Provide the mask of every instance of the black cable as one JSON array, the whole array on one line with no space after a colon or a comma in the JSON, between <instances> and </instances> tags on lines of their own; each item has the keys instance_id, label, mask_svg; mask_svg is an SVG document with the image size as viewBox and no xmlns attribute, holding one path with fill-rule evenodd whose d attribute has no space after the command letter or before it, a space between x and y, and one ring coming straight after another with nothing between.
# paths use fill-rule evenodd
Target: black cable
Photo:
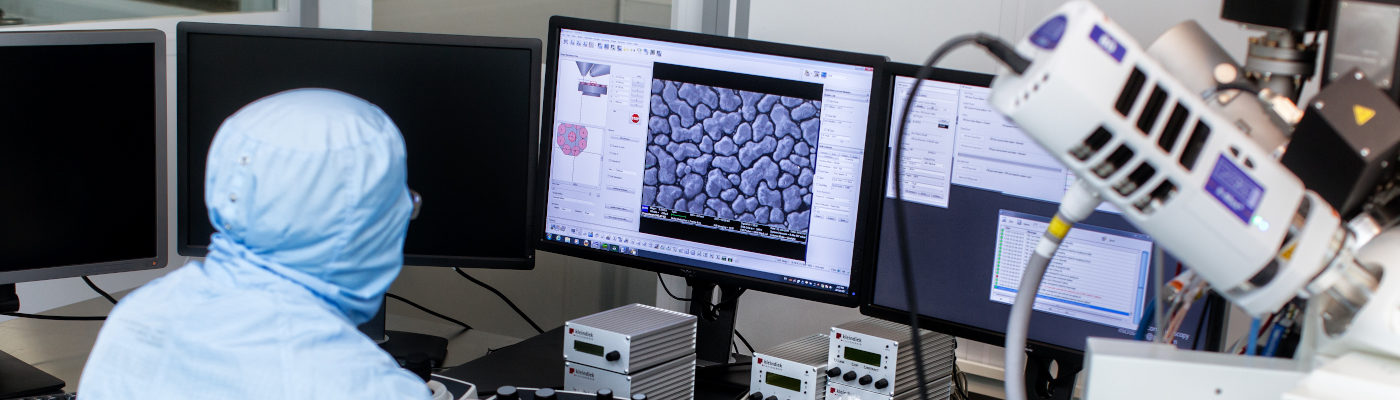
<instances>
[{"instance_id":1,"label":"black cable","mask_svg":"<svg viewBox=\"0 0 1400 400\"><path fill-rule=\"evenodd\" d=\"M902 197L903 153L908 119L919 89L923 82L931 77L934 65L953 50L967 44L978 44L1000 60L1017 75L1022 73L1029 67L1029 60L1018 55L1010 46L993 36L983 33L958 36L940 45L929 57L918 71L901 113L895 151L893 187L896 199L895 208L895 219L904 290L909 314L909 322L914 351L917 385L921 399L928 399L922 344L919 338L919 317L917 297L908 240L909 235L906 222L906 208Z\"/></svg>"},{"instance_id":2,"label":"black cable","mask_svg":"<svg viewBox=\"0 0 1400 400\"><path fill-rule=\"evenodd\" d=\"M1196 350L1204 340L1200 336L1203 327L1207 318L1207 315L1213 312L1214 304L1209 300L1209 296L1207 296L1200 301L1204 302L1202 309L1199 316L1197 324L1192 337L1193 339L1192 350Z\"/></svg>"},{"instance_id":3,"label":"black cable","mask_svg":"<svg viewBox=\"0 0 1400 400\"><path fill-rule=\"evenodd\" d=\"M748 290L745 288L739 288L737 292L731 299L722 301L717 303L709 304L710 311L717 315L720 308L730 305L737 305L739 298Z\"/></svg>"},{"instance_id":4,"label":"black cable","mask_svg":"<svg viewBox=\"0 0 1400 400\"><path fill-rule=\"evenodd\" d=\"M470 330L474 328L465 323L445 315L441 314L395 294L386 292L385 296L389 298L397 300L431 315L448 321L458 325L464 328L464 330Z\"/></svg>"},{"instance_id":5,"label":"black cable","mask_svg":"<svg viewBox=\"0 0 1400 400\"><path fill-rule=\"evenodd\" d=\"M754 355L754 349L743 335L736 329L735 334L748 350L750 356Z\"/></svg>"},{"instance_id":6,"label":"black cable","mask_svg":"<svg viewBox=\"0 0 1400 400\"><path fill-rule=\"evenodd\" d=\"M452 269L463 277L495 294L499 298L505 302L509 307L532 327L538 333L544 333L544 330L527 315L511 300L501 292L493 287L469 275L456 266Z\"/></svg>"},{"instance_id":7,"label":"black cable","mask_svg":"<svg viewBox=\"0 0 1400 400\"><path fill-rule=\"evenodd\" d=\"M744 366L751 366L751 361L738 361L734 362L730 362L717 364L705 365L700 365L695 368L699 369L727 369L735 367Z\"/></svg>"},{"instance_id":8,"label":"black cable","mask_svg":"<svg viewBox=\"0 0 1400 400\"><path fill-rule=\"evenodd\" d=\"M0 315L4 315L13 317L45 320L68 321L104 321L108 318L104 316L57 316L33 314L14 312L8 312L6 313L0 313Z\"/></svg>"},{"instance_id":9,"label":"black cable","mask_svg":"<svg viewBox=\"0 0 1400 400\"><path fill-rule=\"evenodd\" d=\"M961 400L969 400L970 396L968 388L966 373L959 368L955 362L953 366L953 382L955 386L955 392Z\"/></svg>"},{"instance_id":10,"label":"black cable","mask_svg":"<svg viewBox=\"0 0 1400 400\"><path fill-rule=\"evenodd\" d=\"M111 295L97 286L88 276L81 276L82 281L86 283L91 289L106 299L113 304L117 304L118 301Z\"/></svg>"},{"instance_id":11,"label":"black cable","mask_svg":"<svg viewBox=\"0 0 1400 400\"><path fill-rule=\"evenodd\" d=\"M664 280L662 275L658 272L656 274L661 285L665 293L670 297L678 301L687 302L693 301L689 298L682 298L674 294L673 293L666 284Z\"/></svg>"}]
</instances>

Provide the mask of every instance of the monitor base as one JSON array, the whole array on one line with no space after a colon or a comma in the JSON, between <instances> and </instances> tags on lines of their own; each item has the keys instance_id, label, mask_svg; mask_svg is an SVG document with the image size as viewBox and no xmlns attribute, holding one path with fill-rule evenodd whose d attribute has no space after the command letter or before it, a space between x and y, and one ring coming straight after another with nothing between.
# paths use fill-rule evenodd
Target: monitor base
<instances>
[{"instance_id":1,"label":"monitor base","mask_svg":"<svg viewBox=\"0 0 1400 400\"><path fill-rule=\"evenodd\" d=\"M421 375L424 371L419 370L425 367L429 373L434 369L443 367L447 353L448 339L436 336L416 333L387 330L385 334L386 340L378 344L381 348L392 356L399 365Z\"/></svg>"},{"instance_id":2,"label":"monitor base","mask_svg":"<svg viewBox=\"0 0 1400 400\"><path fill-rule=\"evenodd\" d=\"M64 381L4 352L0 352L0 399L5 399L43 394L58 393L65 385ZM0 312L18 312L20 305L20 301L17 295L15 283L0 285Z\"/></svg>"},{"instance_id":3,"label":"monitor base","mask_svg":"<svg viewBox=\"0 0 1400 400\"><path fill-rule=\"evenodd\" d=\"M403 368L408 369L426 380L433 369L444 367L447 351L448 339L431 335L397 331L386 330L387 296L379 310L373 318L357 327L360 331L373 340Z\"/></svg>"},{"instance_id":4,"label":"monitor base","mask_svg":"<svg viewBox=\"0 0 1400 400\"><path fill-rule=\"evenodd\" d=\"M1073 395L1077 374L1083 369L1083 357L1070 357L1056 358L1051 356L1032 353L1028 353L1025 375L1026 392L1030 398L1045 400L1069 400ZM1057 364L1057 374L1052 369L1052 364Z\"/></svg>"},{"instance_id":5,"label":"monitor base","mask_svg":"<svg viewBox=\"0 0 1400 400\"><path fill-rule=\"evenodd\" d=\"M0 398L25 397L46 394L58 393L65 386L65 382L4 352L0 352Z\"/></svg>"},{"instance_id":6,"label":"monitor base","mask_svg":"<svg viewBox=\"0 0 1400 400\"><path fill-rule=\"evenodd\" d=\"M748 393L751 382L751 356L735 353L732 358L736 361L725 363L715 363L697 360L697 366L695 374L696 386L705 388L707 391L724 393L726 398L734 398L739 395Z\"/></svg>"}]
</instances>

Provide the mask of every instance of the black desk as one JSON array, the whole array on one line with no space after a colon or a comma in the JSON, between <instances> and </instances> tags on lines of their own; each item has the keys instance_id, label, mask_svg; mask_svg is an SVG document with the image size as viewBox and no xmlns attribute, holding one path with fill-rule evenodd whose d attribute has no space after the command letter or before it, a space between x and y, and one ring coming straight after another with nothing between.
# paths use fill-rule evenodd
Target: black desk
<instances>
[{"instance_id":1,"label":"black desk","mask_svg":"<svg viewBox=\"0 0 1400 400\"><path fill-rule=\"evenodd\" d=\"M496 388L505 385L534 388L563 388L563 327L559 327L510 346L496 350L482 357L438 373L437 374L463 380L477 385L481 395L493 393ZM736 366L725 370L702 369L697 372L696 400L733 400L747 393L749 370L746 366Z\"/></svg>"},{"instance_id":2,"label":"black desk","mask_svg":"<svg viewBox=\"0 0 1400 400\"><path fill-rule=\"evenodd\" d=\"M482 357L438 373L442 375L476 384L482 396L493 393L497 387L508 385L532 388L563 388L563 326L514 344L494 351ZM750 372L747 366L736 366L728 369L714 368L697 371L695 400L735 400L747 393ZM987 400L996 398L973 392L969 396L974 400Z\"/></svg>"}]
</instances>

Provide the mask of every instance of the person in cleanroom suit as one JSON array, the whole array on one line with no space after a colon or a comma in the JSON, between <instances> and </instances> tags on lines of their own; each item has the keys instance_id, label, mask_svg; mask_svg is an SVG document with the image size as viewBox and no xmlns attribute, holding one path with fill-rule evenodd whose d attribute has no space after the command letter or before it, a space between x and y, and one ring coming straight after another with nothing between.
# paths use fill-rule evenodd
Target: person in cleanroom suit
<instances>
[{"instance_id":1,"label":"person in cleanroom suit","mask_svg":"<svg viewBox=\"0 0 1400 400\"><path fill-rule=\"evenodd\" d=\"M83 399L429 399L430 391L422 380L404 369L355 327L375 315L386 291L401 270L403 245L414 202L406 183L405 142L394 124L380 108L346 93L323 89L299 89L276 94L251 103L227 119L218 130L207 159L205 200L215 232L205 261L193 261L123 298L105 321L82 375L79 392Z\"/></svg>"}]
</instances>

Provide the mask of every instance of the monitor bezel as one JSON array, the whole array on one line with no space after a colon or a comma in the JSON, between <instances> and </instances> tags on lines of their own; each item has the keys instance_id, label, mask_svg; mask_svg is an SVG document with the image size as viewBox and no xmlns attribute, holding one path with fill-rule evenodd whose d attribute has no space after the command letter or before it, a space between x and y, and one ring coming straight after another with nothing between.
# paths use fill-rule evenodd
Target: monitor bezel
<instances>
[{"instance_id":1,"label":"monitor bezel","mask_svg":"<svg viewBox=\"0 0 1400 400\"><path fill-rule=\"evenodd\" d=\"M131 30L49 31L21 31L0 33L0 47L123 44L152 44L153 82L155 106L155 130L153 140L155 148L155 169L153 177L156 181L155 202L156 227L153 237L156 241L154 257L149 257L92 263L42 267L20 270L0 272L0 284L5 284L92 275L163 268L167 265L169 257L168 250L167 168L166 37L162 31L154 29L135 29Z\"/></svg>"},{"instance_id":2,"label":"monitor bezel","mask_svg":"<svg viewBox=\"0 0 1400 400\"><path fill-rule=\"evenodd\" d=\"M872 68L871 107L867 122L866 146L867 156L864 160L860 206L857 212L856 241L852 259L851 282L847 285L848 293L821 290L677 263L644 258L549 241L545 227L551 151L549 140L541 139L536 182L536 225L535 230L538 250L677 276L691 280L735 286L791 297L848 307L858 306L861 302L861 289L866 287L866 271L874 265L877 248L875 236L867 233L878 226L879 209L882 198L886 140L884 118L886 105L877 99L889 97L882 70L888 58L883 56L719 36L559 16L553 16L549 23L548 54L546 58L545 89L540 125L552 124L559 56L559 37L563 29L583 31L723 49L757 53L868 67ZM541 135L549 134L548 129L541 129Z\"/></svg>"},{"instance_id":3,"label":"monitor bezel","mask_svg":"<svg viewBox=\"0 0 1400 400\"><path fill-rule=\"evenodd\" d=\"M203 257L208 253L207 245L194 244L187 226L195 217L185 205L191 195L186 184L189 172L185 167L191 154L182 142L190 133L188 123L188 61L189 34L262 37L294 39L307 39L406 44L418 44L465 47L503 48L530 51L530 65L541 65L541 43L538 39L376 31L187 22L180 22L177 26L177 113L178 117L176 138L177 160L177 251L182 256ZM479 257L404 253L404 265L528 270L534 268L534 239L529 228L527 234L520 238L524 243L525 253L517 257ZM528 141L525 158L526 178L530 179L537 175L534 170L538 164L534 150L538 147L540 110L541 72L540 68L530 68L530 87ZM526 182L526 201L533 201L537 184ZM534 212L526 212L525 226L536 226Z\"/></svg>"}]
</instances>

